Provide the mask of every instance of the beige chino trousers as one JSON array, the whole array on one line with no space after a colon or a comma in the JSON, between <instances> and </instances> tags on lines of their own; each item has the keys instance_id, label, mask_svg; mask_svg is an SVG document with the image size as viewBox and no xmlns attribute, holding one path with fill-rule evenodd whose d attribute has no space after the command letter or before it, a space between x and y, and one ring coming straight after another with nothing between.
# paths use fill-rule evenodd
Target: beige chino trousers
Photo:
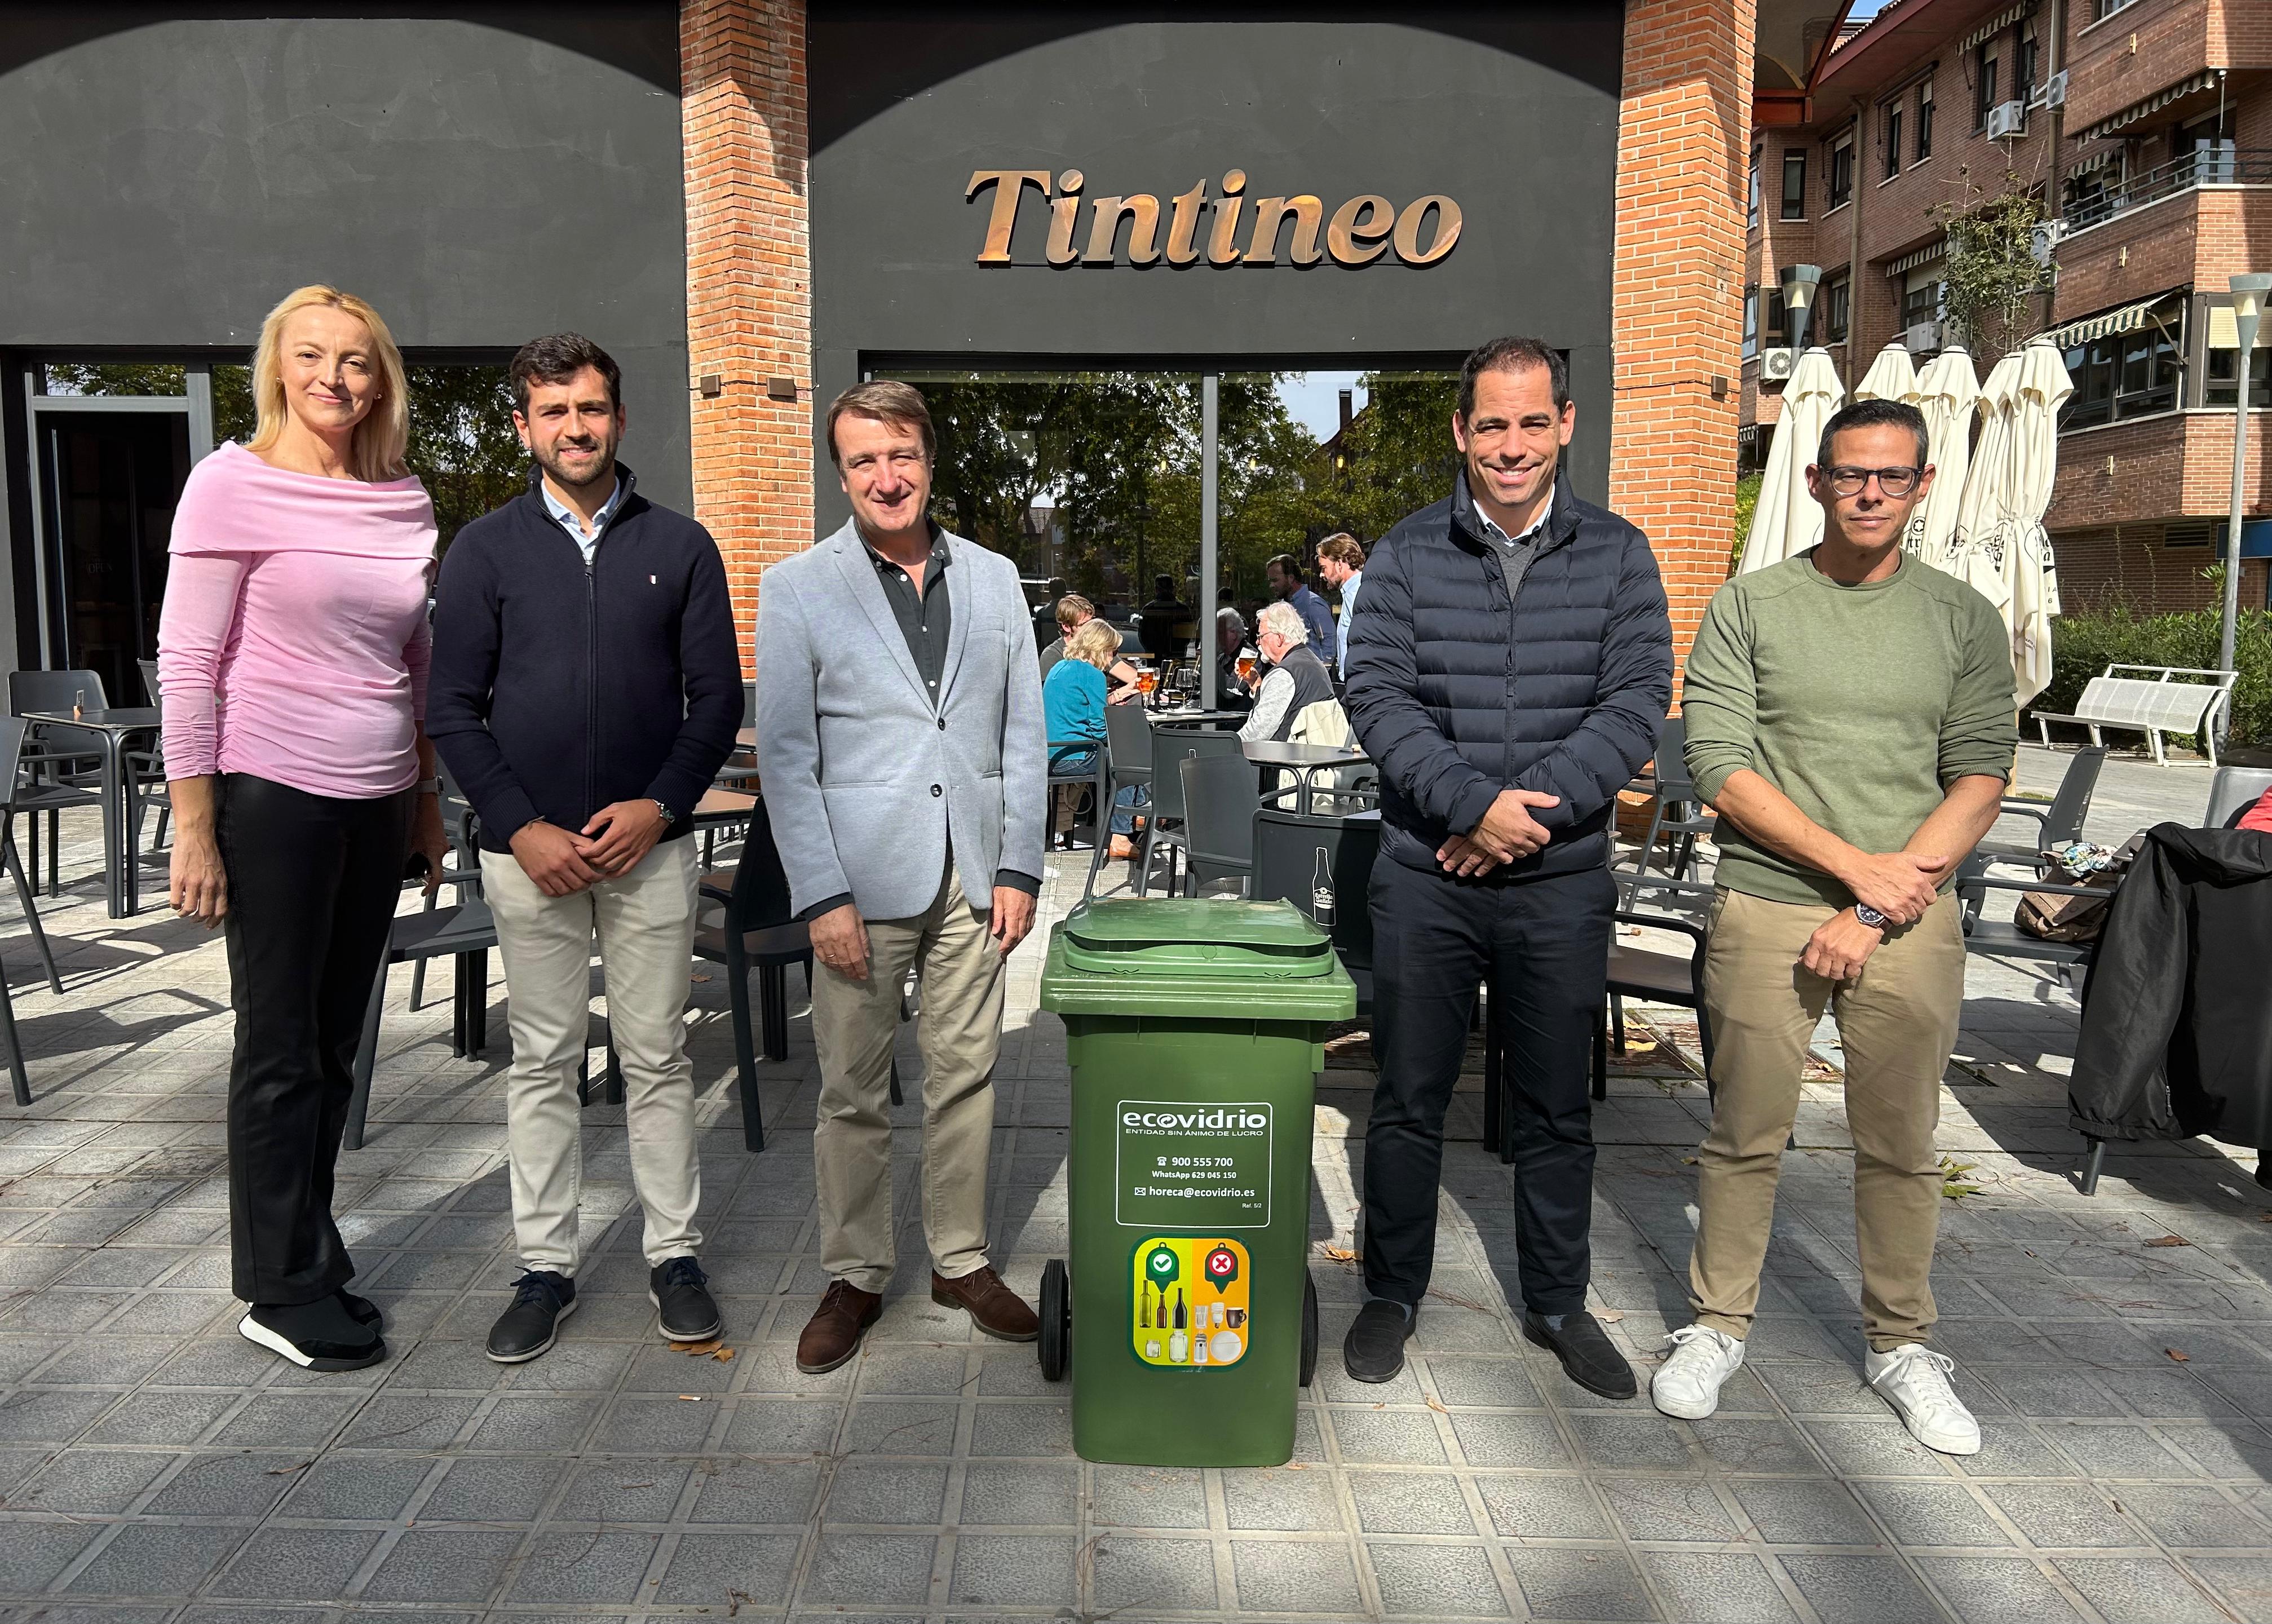
<instances>
[{"instance_id":1,"label":"beige chino trousers","mask_svg":"<svg viewBox=\"0 0 2272 1624\"><path fill-rule=\"evenodd\" d=\"M880 1295L894 1270L889 1076L904 982L911 966L920 974L922 992L916 1033L924 1061L920 1211L933 1269L952 1280L986 1266L986 1210L994 1108L991 1073L998 1055L1004 1001L1003 960L989 934L989 915L964 897L950 855L939 892L924 913L905 919L864 921L870 950L868 979L856 981L816 961L811 1016L822 1078L814 1144L824 1268L831 1278Z\"/></svg>"},{"instance_id":2,"label":"beige chino trousers","mask_svg":"<svg viewBox=\"0 0 2272 1624\"><path fill-rule=\"evenodd\" d=\"M1714 898L1705 969L1705 1000L1715 1038L1713 1122L1698 1156L1700 1219L1691 1262L1691 1300L1697 1322L1743 1339L1755 1313L1783 1150L1796 1116L1806 1048L1827 1007L1834 1012L1846 1058L1845 1105L1855 1150L1855 1203L1865 1337L1874 1352L1925 1340L1936 1316L1929 1280L1943 1182L1934 1146L1942 1078L1955 1039L1962 999L1965 955L1956 899L1944 894L1918 922L1890 930L1854 981L1834 985L1799 965L1809 938L1836 911L1825 905L1790 905L1722 889Z\"/></svg>"},{"instance_id":3,"label":"beige chino trousers","mask_svg":"<svg viewBox=\"0 0 2272 1624\"><path fill-rule=\"evenodd\" d=\"M699 1251L701 1237L694 1225L699 1193L694 1081L684 1037L696 913L697 841L688 837L658 844L630 873L558 898L545 896L511 854L481 853L484 892L496 920L508 989L508 1020L514 1050L506 1088L512 1190L516 1235L524 1267L574 1276L579 1260L578 1216L582 1172L578 1073L586 1055L590 1001L589 965L595 935L603 968L609 1029L622 1066L632 1176L645 1214L644 1253L650 1265Z\"/></svg>"}]
</instances>

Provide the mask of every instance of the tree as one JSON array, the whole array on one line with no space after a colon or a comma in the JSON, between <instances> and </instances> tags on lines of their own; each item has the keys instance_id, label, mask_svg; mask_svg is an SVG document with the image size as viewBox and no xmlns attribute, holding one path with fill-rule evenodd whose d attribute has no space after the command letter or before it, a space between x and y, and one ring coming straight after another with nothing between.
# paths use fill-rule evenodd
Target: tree
<instances>
[{"instance_id":1,"label":"tree","mask_svg":"<svg viewBox=\"0 0 2272 1624\"><path fill-rule=\"evenodd\" d=\"M2035 256L2033 235L2047 211L2022 175L2007 169L1999 190L1992 197L1972 181L1967 168L1959 167L1958 182L1963 195L1939 204L1932 211L1946 232L1942 300L1944 314L1960 329L1979 365L1991 366L2024 334L2029 301L2050 284L2050 272Z\"/></svg>"}]
</instances>

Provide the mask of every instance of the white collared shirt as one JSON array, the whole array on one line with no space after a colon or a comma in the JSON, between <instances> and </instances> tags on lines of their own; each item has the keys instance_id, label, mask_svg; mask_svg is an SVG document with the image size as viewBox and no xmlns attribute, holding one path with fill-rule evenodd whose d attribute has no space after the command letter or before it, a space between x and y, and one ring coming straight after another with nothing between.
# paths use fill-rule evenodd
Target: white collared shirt
<instances>
[{"instance_id":1,"label":"white collared shirt","mask_svg":"<svg viewBox=\"0 0 2272 1624\"><path fill-rule=\"evenodd\" d=\"M615 475L611 493L593 516L589 535L585 533L579 515L555 496L549 484L540 479L539 490L547 510L577 543L587 565L592 562L598 540L615 514L626 489L621 475Z\"/></svg>"}]
</instances>

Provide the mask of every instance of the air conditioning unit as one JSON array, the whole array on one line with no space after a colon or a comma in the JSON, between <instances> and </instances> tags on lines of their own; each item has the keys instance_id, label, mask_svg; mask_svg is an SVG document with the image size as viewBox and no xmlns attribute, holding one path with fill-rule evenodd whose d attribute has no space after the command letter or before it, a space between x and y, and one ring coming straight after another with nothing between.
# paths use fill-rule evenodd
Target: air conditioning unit
<instances>
[{"instance_id":1,"label":"air conditioning unit","mask_svg":"<svg viewBox=\"0 0 2272 1624\"><path fill-rule=\"evenodd\" d=\"M2031 257L2040 268L2050 269L2057 245L2068 235L2068 223L2063 219L2053 219L2039 222L2031 227L2029 248Z\"/></svg>"},{"instance_id":2,"label":"air conditioning unit","mask_svg":"<svg viewBox=\"0 0 2272 1624\"><path fill-rule=\"evenodd\" d=\"M1905 348L1911 354L1936 353L1945 347L1944 324L1937 319L1911 324L1905 330L1903 339Z\"/></svg>"},{"instance_id":3,"label":"air conditioning unit","mask_svg":"<svg viewBox=\"0 0 2272 1624\"><path fill-rule=\"evenodd\" d=\"M1786 382L1792 376L1798 352L1787 347L1766 349L1760 354L1759 376L1761 383Z\"/></svg>"},{"instance_id":4,"label":"air conditioning unit","mask_svg":"<svg viewBox=\"0 0 2272 1624\"><path fill-rule=\"evenodd\" d=\"M1986 136L1992 139L2006 139L2017 138L2023 134L2027 108L2023 102L2014 100L1999 103L1990 110L1986 124Z\"/></svg>"},{"instance_id":5,"label":"air conditioning unit","mask_svg":"<svg viewBox=\"0 0 2272 1624\"><path fill-rule=\"evenodd\" d=\"M2061 70L2033 90L2029 100L2029 106L2052 111L2063 108L2066 100L2068 71Z\"/></svg>"}]
</instances>

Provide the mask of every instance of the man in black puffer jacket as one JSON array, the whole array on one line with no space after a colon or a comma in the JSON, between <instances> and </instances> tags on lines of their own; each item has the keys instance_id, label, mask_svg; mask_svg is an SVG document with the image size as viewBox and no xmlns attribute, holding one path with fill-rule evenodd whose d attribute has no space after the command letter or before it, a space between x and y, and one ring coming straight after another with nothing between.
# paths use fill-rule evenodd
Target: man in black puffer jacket
<instances>
[{"instance_id":1,"label":"man in black puffer jacket","mask_svg":"<svg viewBox=\"0 0 2272 1624\"><path fill-rule=\"evenodd\" d=\"M1614 514L1576 499L1559 467L1575 424L1564 359L1536 339L1506 338L1482 346L1466 360L1453 428L1464 460L1450 498L1405 518L1370 555L1364 608L1352 630L1345 707L1381 779L1381 855L1370 883L1375 937L1373 1042L1379 1076L1367 1133L1364 1203L1365 1302L1344 1344L1351 1377L1385 1382L1400 1371L1433 1258L1443 1130L1478 984L1488 979L1510 1087L1517 1191L1517 1250L1527 1336L1556 1353L1573 1381L1611 1398L1634 1396L1633 1370L1586 1310L1593 1151L1588 1090L1589 1045L1603 1009L1614 891L1605 867L1616 795L1650 756L1670 701L1672 666L1667 601L1646 536Z\"/></svg>"}]
</instances>

